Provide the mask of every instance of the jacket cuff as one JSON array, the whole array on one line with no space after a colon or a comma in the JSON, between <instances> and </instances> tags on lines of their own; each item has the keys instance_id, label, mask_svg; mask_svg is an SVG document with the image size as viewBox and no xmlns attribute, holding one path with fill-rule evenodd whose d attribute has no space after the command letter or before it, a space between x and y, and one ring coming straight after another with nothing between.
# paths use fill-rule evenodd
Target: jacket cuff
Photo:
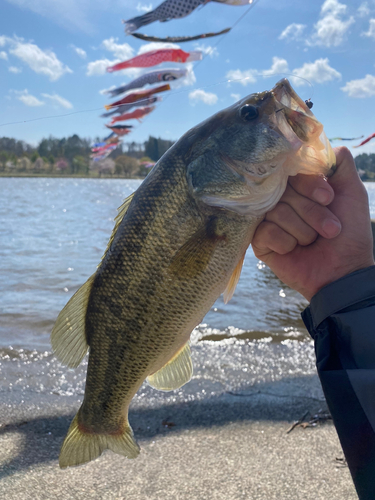
<instances>
[{"instance_id":1,"label":"jacket cuff","mask_svg":"<svg viewBox=\"0 0 375 500\"><path fill-rule=\"evenodd\" d=\"M341 278L327 285L317 292L313 297L310 304L304 312L310 316L311 325L315 330L327 318L340 311L361 302L375 297L375 265L367 268L356 271Z\"/></svg>"}]
</instances>

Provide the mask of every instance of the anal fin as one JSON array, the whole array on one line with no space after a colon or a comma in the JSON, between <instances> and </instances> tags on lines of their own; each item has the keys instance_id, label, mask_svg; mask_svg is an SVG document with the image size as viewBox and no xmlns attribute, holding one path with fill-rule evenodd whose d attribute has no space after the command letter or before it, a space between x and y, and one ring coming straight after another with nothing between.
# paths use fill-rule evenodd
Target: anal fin
<instances>
[{"instance_id":1,"label":"anal fin","mask_svg":"<svg viewBox=\"0 0 375 500\"><path fill-rule=\"evenodd\" d=\"M147 382L156 389L163 391L171 391L179 388L191 380L193 372L193 364L192 364L190 347L188 342L169 362L156 372L147 377Z\"/></svg>"},{"instance_id":2,"label":"anal fin","mask_svg":"<svg viewBox=\"0 0 375 500\"><path fill-rule=\"evenodd\" d=\"M223 299L225 304L227 304L231 299L233 295L239 280L241 273L245 256L245 253L239 261L236 267L231 276L227 286L223 294Z\"/></svg>"}]
</instances>

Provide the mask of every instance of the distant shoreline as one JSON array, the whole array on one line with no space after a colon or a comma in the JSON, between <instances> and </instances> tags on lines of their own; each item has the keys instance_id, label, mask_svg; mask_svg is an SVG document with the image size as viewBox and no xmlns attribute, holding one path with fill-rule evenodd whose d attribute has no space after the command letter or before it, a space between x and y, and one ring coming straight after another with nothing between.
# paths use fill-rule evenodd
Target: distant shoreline
<instances>
[{"instance_id":1,"label":"distant shoreline","mask_svg":"<svg viewBox=\"0 0 375 500\"><path fill-rule=\"evenodd\" d=\"M34 177L41 178L76 178L99 179L104 179L102 178L111 179L127 179L142 180L146 178L137 176L131 177L120 176L113 174L114 175L102 174L100 176L98 172L93 172L89 175L81 174L71 174L67 175L63 174L52 173L48 175L44 173L28 173L24 172L16 173L8 173L0 172L0 177L13 178L19 177L26 178L30 178ZM375 182L375 178L373 179L367 179L362 182L368 182L370 183Z\"/></svg>"},{"instance_id":2,"label":"distant shoreline","mask_svg":"<svg viewBox=\"0 0 375 500\"><path fill-rule=\"evenodd\" d=\"M99 175L96 171L89 175L81 174L71 174L67 175L61 174L51 174L47 175L44 173L39 174L37 173L29 173L21 172L19 173L0 173L0 177L13 178L19 177L26 178L30 178L34 177L41 178L78 178L97 179L101 179L105 178L110 179L127 179L142 180L146 177L129 177L114 175L103 174Z\"/></svg>"}]
</instances>

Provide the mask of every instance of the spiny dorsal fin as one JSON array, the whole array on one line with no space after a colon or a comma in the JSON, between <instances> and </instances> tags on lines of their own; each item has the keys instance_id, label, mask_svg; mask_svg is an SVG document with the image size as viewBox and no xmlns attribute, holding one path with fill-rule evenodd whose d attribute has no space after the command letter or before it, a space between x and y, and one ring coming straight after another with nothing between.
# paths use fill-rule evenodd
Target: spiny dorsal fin
<instances>
[{"instance_id":1,"label":"spiny dorsal fin","mask_svg":"<svg viewBox=\"0 0 375 500\"><path fill-rule=\"evenodd\" d=\"M87 352L89 346L86 339L85 328L85 320L87 307L94 276L91 276L86 282L72 297L60 313L57 319L51 334L51 343L54 353L61 362L69 367L74 368L78 366Z\"/></svg>"},{"instance_id":2,"label":"spiny dorsal fin","mask_svg":"<svg viewBox=\"0 0 375 500\"><path fill-rule=\"evenodd\" d=\"M225 304L227 304L231 299L233 295L239 280L245 256L245 253L239 261L234 271L231 276L227 286L223 294L223 299Z\"/></svg>"},{"instance_id":3,"label":"spiny dorsal fin","mask_svg":"<svg viewBox=\"0 0 375 500\"><path fill-rule=\"evenodd\" d=\"M132 193L130 196L125 199L123 203L118 209L118 213L114 220L115 222L114 229L113 227L112 233L101 261L104 259L107 253L111 246L118 228L122 221L130 205L132 200L135 193ZM101 263L97 266L100 267Z\"/></svg>"},{"instance_id":4,"label":"spiny dorsal fin","mask_svg":"<svg viewBox=\"0 0 375 500\"><path fill-rule=\"evenodd\" d=\"M179 388L191 380L193 369L189 341L171 360L158 371L147 377L147 382L156 389L163 391L171 391Z\"/></svg>"}]
</instances>

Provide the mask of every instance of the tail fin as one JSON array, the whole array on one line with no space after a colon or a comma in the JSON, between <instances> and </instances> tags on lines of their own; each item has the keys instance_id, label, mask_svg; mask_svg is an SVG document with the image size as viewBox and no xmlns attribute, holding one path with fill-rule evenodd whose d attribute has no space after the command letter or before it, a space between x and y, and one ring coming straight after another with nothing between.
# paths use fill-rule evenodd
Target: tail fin
<instances>
[{"instance_id":1,"label":"tail fin","mask_svg":"<svg viewBox=\"0 0 375 500\"><path fill-rule=\"evenodd\" d=\"M141 27L149 24L155 21L156 20L153 11L152 11L140 16L131 19L127 21L122 21L125 25L125 32L127 35L131 34L136 31Z\"/></svg>"},{"instance_id":2,"label":"tail fin","mask_svg":"<svg viewBox=\"0 0 375 500\"><path fill-rule=\"evenodd\" d=\"M60 468L65 468L70 466L74 466L89 462L100 456L105 449L110 449L114 452L125 456L128 458L135 458L138 456L140 449L133 436L133 431L128 423L122 434L115 435L103 434L91 434L82 432L79 428L78 423L78 413L74 418L69 428L68 433L63 443L60 454L59 461Z\"/></svg>"}]
</instances>

